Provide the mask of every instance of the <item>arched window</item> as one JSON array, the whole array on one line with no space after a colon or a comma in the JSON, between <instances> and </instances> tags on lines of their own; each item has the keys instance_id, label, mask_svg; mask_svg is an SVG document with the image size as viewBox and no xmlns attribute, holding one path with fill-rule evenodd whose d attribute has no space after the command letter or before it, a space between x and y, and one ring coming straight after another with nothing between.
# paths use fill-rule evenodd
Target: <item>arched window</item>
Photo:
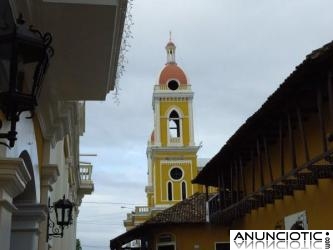
<instances>
[{"instance_id":1,"label":"arched window","mask_svg":"<svg viewBox=\"0 0 333 250\"><path fill-rule=\"evenodd\" d=\"M180 136L180 118L178 113L174 110L170 113L169 120L169 131L170 137L175 138L179 138Z\"/></svg>"},{"instance_id":2,"label":"arched window","mask_svg":"<svg viewBox=\"0 0 333 250\"><path fill-rule=\"evenodd\" d=\"M168 182L167 187L167 192L168 200L171 201L172 201L173 197L173 190L172 183L170 182Z\"/></svg>"},{"instance_id":3,"label":"arched window","mask_svg":"<svg viewBox=\"0 0 333 250\"><path fill-rule=\"evenodd\" d=\"M181 193L183 201L185 199L186 199L187 196L186 191L186 183L184 180L181 184Z\"/></svg>"}]
</instances>

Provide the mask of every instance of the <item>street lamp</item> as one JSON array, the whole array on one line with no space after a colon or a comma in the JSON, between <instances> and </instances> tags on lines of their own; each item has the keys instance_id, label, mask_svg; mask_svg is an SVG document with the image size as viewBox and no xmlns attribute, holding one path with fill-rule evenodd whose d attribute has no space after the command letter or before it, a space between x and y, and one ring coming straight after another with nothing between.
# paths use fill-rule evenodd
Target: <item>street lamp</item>
<instances>
[{"instance_id":1,"label":"street lamp","mask_svg":"<svg viewBox=\"0 0 333 250\"><path fill-rule=\"evenodd\" d=\"M52 207L50 204L50 197L48 201L48 205L49 211L48 211L47 232L47 241L48 241L50 237L58 237L62 238L63 236L64 227L67 227L72 224L73 221L72 212L74 205L74 203L73 203L67 199L65 199L65 195L63 195L63 198L54 203ZM50 217L50 213L54 211L55 212L56 222L53 221ZM49 231L51 228L52 232L50 233Z\"/></svg>"},{"instance_id":2,"label":"street lamp","mask_svg":"<svg viewBox=\"0 0 333 250\"><path fill-rule=\"evenodd\" d=\"M0 144L5 145L10 148L14 147L15 142L17 139L16 124L19 120L20 114L25 111L29 111L33 114L41 89L43 79L49 64L49 59L53 56L54 51L50 44L52 40L52 35L48 33L43 34L31 26L27 25L20 15L15 26L5 25L0 28L0 109L8 121L10 121L10 130L6 133L0 133L0 139L7 139L9 144L0 141ZM32 78L32 82L25 78L23 66L30 64L34 67L34 73ZM2 126L2 122L0 119L0 129Z\"/></svg>"}]
</instances>

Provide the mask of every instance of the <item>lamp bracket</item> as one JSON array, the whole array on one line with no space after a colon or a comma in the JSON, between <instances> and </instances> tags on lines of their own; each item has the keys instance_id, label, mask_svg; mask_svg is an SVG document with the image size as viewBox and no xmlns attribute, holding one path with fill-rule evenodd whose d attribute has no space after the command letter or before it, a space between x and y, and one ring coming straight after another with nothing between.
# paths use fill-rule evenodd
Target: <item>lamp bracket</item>
<instances>
[{"instance_id":1,"label":"lamp bracket","mask_svg":"<svg viewBox=\"0 0 333 250\"><path fill-rule=\"evenodd\" d=\"M47 32L43 34L32 26L27 27L21 13L17 21L16 29L11 35L9 40L6 36L2 42L12 42L12 52L10 64L9 89L4 92L0 92L0 109L10 123L10 130L6 133L0 133L0 139L7 139L10 143L0 142L0 144L10 148L14 147L17 133L16 130L16 124L19 120L20 114L26 111L30 111L31 115L26 118L33 118L35 108L37 105L37 101L40 95L43 80L49 65L50 58L54 55L54 50L51 46L52 39L52 35ZM16 76L23 72L18 72L18 58L20 56L24 63L28 63L33 62L37 63L34 70L32 82L32 87L29 93L24 93L21 84L24 79ZM18 44L24 47L20 49ZM0 124L0 129L2 126L2 121Z\"/></svg>"},{"instance_id":2,"label":"lamp bracket","mask_svg":"<svg viewBox=\"0 0 333 250\"><path fill-rule=\"evenodd\" d=\"M68 201L72 208L74 205L74 204L65 199L65 194L62 199L52 205L50 205L50 197L48 200L48 204L47 227L46 242L48 242L49 241L51 237L59 238L63 238L64 234L64 229L65 227L68 228L68 226L72 224L72 222L71 217L68 222L69 223L64 223L64 220L62 220L59 224L58 220L56 223L53 219L52 221L50 214L58 211L55 211L57 204L60 201ZM62 208L63 209L64 209L63 205Z\"/></svg>"}]
</instances>

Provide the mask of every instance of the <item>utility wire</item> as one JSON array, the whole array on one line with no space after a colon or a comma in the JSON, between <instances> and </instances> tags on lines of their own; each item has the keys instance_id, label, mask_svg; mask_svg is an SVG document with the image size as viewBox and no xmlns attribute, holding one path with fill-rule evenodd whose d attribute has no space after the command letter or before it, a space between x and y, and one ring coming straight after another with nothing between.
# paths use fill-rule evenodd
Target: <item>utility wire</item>
<instances>
[{"instance_id":1,"label":"utility wire","mask_svg":"<svg viewBox=\"0 0 333 250\"><path fill-rule=\"evenodd\" d=\"M138 206L142 204L131 203L119 202L106 202L90 201L84 201L81 203L88 204L99 204L114 205L135 205L133 206L137 205Z\"/></svg>"}]
</instances>

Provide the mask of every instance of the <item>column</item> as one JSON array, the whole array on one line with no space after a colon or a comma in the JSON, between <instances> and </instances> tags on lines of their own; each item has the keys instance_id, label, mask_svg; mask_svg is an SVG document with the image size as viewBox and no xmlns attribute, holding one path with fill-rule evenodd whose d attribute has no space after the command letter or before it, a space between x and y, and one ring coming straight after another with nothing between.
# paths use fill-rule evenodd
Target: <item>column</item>
<instances>
[{"instance_id":1,"label":"column","mask_svg":"<svg viewBox=\"0 0 333 250\"><path fill-rule=\"evenodd\" d=\"M26 184L32 179L22 159L18 158L2 158L0 161L0 245L2 250L10 250L10 244L12 224L12 213L18 209L13 205L13 198L24 191Z\"/></svg>"},{"instance_id":2,"label":"column","mask_svg":"<svg viewBox=\"0 0 333 250\"><path fill-rule=\"evenodd\" d=\"M13 212L12 221L12 228L11 243L10 250L24 249L31 250L37 249L38 244L39 230L39 223L47 218L47 206L39 204L22 202L23 203L15 203L17 210Z\"/></svg>"}]
</instances>

